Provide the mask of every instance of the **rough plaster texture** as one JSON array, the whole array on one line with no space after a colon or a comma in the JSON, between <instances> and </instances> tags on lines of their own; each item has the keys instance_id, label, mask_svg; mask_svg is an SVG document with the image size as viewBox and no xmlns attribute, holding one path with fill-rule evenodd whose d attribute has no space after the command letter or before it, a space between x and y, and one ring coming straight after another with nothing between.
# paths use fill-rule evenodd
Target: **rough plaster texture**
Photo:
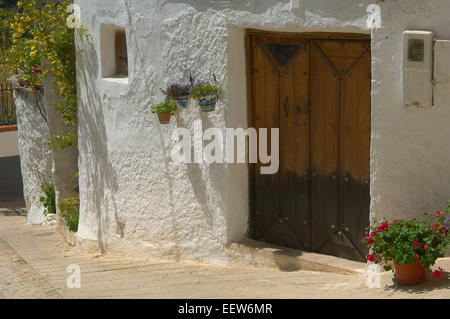
<instances>
[{"instance_id":1,"label":"rough plaster texture","mask_svg":"<svg viewBox=\"0 0 450 319\"><path fill-rule=\"evenodd\" d=\"M258 1L254 0L213 2L204 0L118 1L102 0L98 1L76 0L82 11L82 24L88 27L92 36L92 43L77 36L77 74L79 93L79 134L80 212L79 241L88 243L97 242L101 249L180 259L198 259L218 263L227 263L227 244L245 237L248 226L248 181L246 165L216 165L190 164L176 165L170 160L171 133L177 126L192 129L194 120L201 119L203 127L247 127L246 100L244 30L248 28L288 32L354 32L372 34L372 85L371 217L405 217L420 216L425 209L440 210L450 195L450 128L447 123L450 116L450 83L439 83L435 89L435 106L422 109L402 107L402 32L406 29L433 29L439 38L450 38L448 23L449 2L437 0L386 1L378 2L381 8L381 28L373 30L367 28L367 7L373 1L351 0L339 1L305 0L305 11L297 15L289 10L289 1ZM159 89L171 81L187 81L190 74L199 79L210 80L213 73L225 89L214 113L202 114L193 100L186 110L178 110L170 125L160 125L148 107L163 98ZM121 84L101 76L100 24L115 25L126 29L130 78Z\"/></svg>"},{"instance_id":2,"label":"rough plaster texture","mask_svg":"<svg viewBox=\"0 0 450 319\"><path fill-rule=\"evenodd\" d=\"M50 179L52 165L51 152L48 146L49 131L47 124L38 110L37 105L37 101L42 106L42 95L29 89L18 88L17 85L14 91L14 96L16 108L18 131L18 142L23 183L23 192L28 214L27 222L31 224L40 224L45 221L44 208L39 198L42 197L41 184Z\"/></svg>"},{"instance_id":3,"label":"rough plaster texture","mask_svg":"<svg viewBox=\"0 0 450 319\"><path fill-rule=\"evenodd\" d=\"M62 134L68 129L61 119L60 112L53 106L60 101L55 93L55 85L52 77L48 75L44 80L44 94L28 89L20 88L14 80L11 81L15 88L14 95L17 112L18 135L18 143L25 200L28 213L28 223L35 224L53 224L53 216L46 217L43 213L44 208L39 198L44 195L41 188L42 183L52 179L55 186L56 203L65 198L78 197L78 181L76 176L78 161L78 149L74 147L52 150L48 145L50 135ZM44 116L39 112L38 103L42 109ZM44 61L43 67L49 67Z\"/></svg>"},{"instance_id":4,"label":"rough plaster texture","mask_svg":"<svg viewBox=\"0 0 450 319\"><path fill-rule=\"evenodd\" d=\"M59 214L59 204L63 199L70 198L78 198L78 180L77 176L78 166L78 148L74 146L61 149L51 149L52 163L52 175L55 187L55 199L57 206L57 211ZM44 99L46 106L48 121L49 136L58 135L62 135L71 130L71 128L65 125L64 121L61 118L61 113L54 106L62 103L57 94L58 89L53 75L47 74L44 80ZM43 61L42 65L44 69L50 67L50 65L47 61Z\"/></svg>"}]
</instances>

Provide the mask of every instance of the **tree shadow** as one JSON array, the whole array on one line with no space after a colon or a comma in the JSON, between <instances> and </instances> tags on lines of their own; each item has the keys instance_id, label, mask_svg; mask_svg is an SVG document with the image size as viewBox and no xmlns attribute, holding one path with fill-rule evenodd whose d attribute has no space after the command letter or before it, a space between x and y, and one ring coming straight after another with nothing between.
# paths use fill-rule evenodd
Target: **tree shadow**
<instances>
[{"instance_id":1,"label":"tree shadow","mask_svg":"<svg viewBox=\"0 0 450 319\"><path fill-rule=\"evenodd\" d=\"M80 173L80 210L80 222L89 225L97 234L97 239L101 253L106 253L110 229L116 227L115 231L119 236L123 236L123 224L119 221L114 196L118 188L115 174L109 156L107 145L107 139L102 99L95 86L99 64L95 50L88 46L93 45L86 40L77 37L78 42L77 67L77 82L84 85L78 87L80 108L78 112L79 122L83 125L79 125ZM91 225L90 218L94 214L97 226Z\"/></svg>"}]
</instances>

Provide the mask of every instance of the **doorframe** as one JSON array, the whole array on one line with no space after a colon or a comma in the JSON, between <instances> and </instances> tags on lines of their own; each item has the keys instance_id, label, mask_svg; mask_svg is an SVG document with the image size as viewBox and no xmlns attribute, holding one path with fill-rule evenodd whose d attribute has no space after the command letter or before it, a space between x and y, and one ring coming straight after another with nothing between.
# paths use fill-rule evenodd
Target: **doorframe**
<instances>
[{"instance_id":1,"label":"doorframe","mask_svg":"<svg viewBox=\"0 0 450 319\"><path fill-rule=\"evenodd\" d=\"M297 32L275 31L271 31L255 29L246 29L245 34L246 86L247 84L247 127L250 128L254 123L254 115L252 77L252 67L251 69L253 59L252 55L253 50L251 38L255 36L270 37L296 38L303 39L318 39L341 40L360 40L370 41L369 50L371 50L372 43L370 34L359 33L329 32ZM255 224L253 210L254 212L254 188L254 175L256 168L256 164L248 163L248 175L249 213L248 211L249 220L248 235L253 238L255 237L255 233L254 226Z\"/></svg>"}]
</instances>

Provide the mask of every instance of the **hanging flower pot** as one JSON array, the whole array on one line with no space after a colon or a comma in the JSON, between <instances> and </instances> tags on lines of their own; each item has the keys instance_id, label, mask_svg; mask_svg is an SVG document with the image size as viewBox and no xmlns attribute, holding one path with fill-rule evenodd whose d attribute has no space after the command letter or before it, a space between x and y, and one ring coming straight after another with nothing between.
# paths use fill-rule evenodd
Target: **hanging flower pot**
<instances>
[{"instance_id":1,"label":"hanging flower pot","mask_svg":"<svg viewBox=\"0 0 450 319\"><path fill-rule=\"evenodd\" d=\"M170 123L171 113L169 112L167 113L162 113L158 114L158 116L160 124L168 124Z\"/></svg>"},{"instance_id":2,"label":"hanging flower pot","mask_svg":"<svg viewBox=\"0 0 450 319\"><path fill-rule=\"evenodd\" d=\"M424 267L419 263L414 263L399 265L394 261L393 263L396 276L397 280L401 283L406 284L418 284L424 282L426 277L426 271Z\"/></svg>"},{"instance_id":3,"label":"hanging flower pot","mask_svg":"<svg viewBox=\"0 0 450 319\"><path fill-rule=\"evenodd\" d=\"M168 88L166 90L162 90L165 95L166 93L166 97L170 99L174 100L179 107L186 108L188 104L189 99L192 87L191 83L186 85L174 84L170 84Z\"/></svg>"},{"instance_id":4,"label":"hanging flower pot","mask_svg":"<svg viewBox=\"0 0 450 319\"><path fill-rule=\"evenodd\" d=\"M186 108L188 104L189 99L189 95L181 95L183 96L173 97L173 99L179 107Z\"/></svg>"},{"instance_id":5,"label":"hanging flower pot","mask_svg":"<svg viewBox=\"0 0 450 319\"><path fill-rule=\"evenodd\" d=\"M170 122L170 118L173 113L174 115L174 111L176 107L176 102L170 99L169 100L161 102L157 104L151 106L151 110L153 114L154 113L158 114L159 122L162 124L167 124Z\"/></svg>"},{"instance_id":6,"label":"hanging flower pot","mask_svg":"<svg viewBox=\"0 0 450 319\"><path fill-rule=\"evenodd\" d=\"M199 105L202 112L207 112L214 111L216 104L218 100L218 96L219 86L206 83L198 83L193 86L191 92L191 96L198 99Z\"/></svg>"},{"instance_id":7,"label":"hanging flower pot","mask_svg":"<svg viewBox=\"0 0 450 319\"><path fill-rule=\"evenodd\" d=\"M218 97L217 93L212 93L203 97L198 98L199 104L201 111L206 112L214 111L216 103L217 103Z\"/></svg>"}]
</instances>

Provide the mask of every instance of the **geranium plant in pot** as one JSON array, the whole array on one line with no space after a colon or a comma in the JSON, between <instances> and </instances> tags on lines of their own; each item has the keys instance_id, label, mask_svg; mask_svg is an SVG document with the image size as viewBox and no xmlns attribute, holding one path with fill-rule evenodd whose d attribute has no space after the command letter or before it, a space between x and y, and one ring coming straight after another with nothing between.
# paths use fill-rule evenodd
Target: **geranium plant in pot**
<instances>
[{"instance_id":1,"label":"geranium plant in pot","mask_svg":"<svg viewBox=\"0 0 450 319\"><path fill-rule=\"evenodd\" d=\"M198 99L199 104L201 111L205 112L209 112L214 110L218 99L218 95L220 88L218 85L211 84L206 82L200 82L193 85L191 92L191 96Z\"/></svg>"},{"instance_id":2,"label":"geranium plant in pot","mask_svg":"<svg viewBox=\"0 0 450 319\"><path fill-rule=\"evenodd\" d=\"M154 113L158 114L158 117L161 124L167 124L170 122L170 118L172 114L174 114L175 109L176 105L175 101L171 99L167 99L166 101L163 101L159 103L152 105L151 108L152 113Z\"/></svg>"},{"instance_id":3,"label":"geranium plant in pot","mask_svg":"<svg viewBox=\"0 0 450 319\"><path fill-rule=\"evenodd\" d=\"M369 245L370 252L367 256L367 260L383 266L385 270L393 270L399 282L405 284L415 284L423 282L426 277L426 271L432 271L431 267L434 266L437 259L445 256L446 250L450 242L450 236L448 236L449 222L448 216L450 208L448 206L445 212L429 213L425 213L425 219L420 221L414 218L409 220L398 219L390 223L385 219L379 222L375 219L370 228L370 235L363 240ZM433 277L440 277L443 273L442 269L438 268L433 271Z\"/></svg>"},{"instance_id":4,"label":"geranium plant in pot","mask_svg":"<svg viewBox=\"0 0 450 319\"><path fill-rule=\"evenodd\" d=\"M24 67L25 71L20 68L17 69L18 73L18 76L17 81L20 86L30 88L38 91L42 89L42 70L41 66L37 65L33 65L35 66L28 67Z\"/></svg>"},{"instance_id":5,"label":"geranium plant in pot","mask_svg":"<svg viewBox=\"0 0 450 319\"><path fill-rule=\"evenodd\" d=\"M192 86L192 84L180 85L182 84L170 84L168 88L162 91L166 94L167 98L174 100L178 106L185 108L187 106L191 92Z\"/></svg>"}]
</instances>

